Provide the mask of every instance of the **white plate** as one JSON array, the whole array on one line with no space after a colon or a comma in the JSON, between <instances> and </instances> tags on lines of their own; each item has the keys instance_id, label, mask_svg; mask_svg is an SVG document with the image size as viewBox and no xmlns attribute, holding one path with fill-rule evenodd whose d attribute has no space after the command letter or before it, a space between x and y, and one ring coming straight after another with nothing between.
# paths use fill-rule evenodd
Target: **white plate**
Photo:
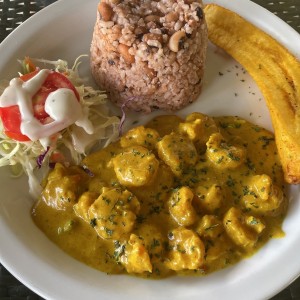
<instances>
[{"instance_id":1,"label":"white plate","mask_svg":"<svg viewBox=\"0 0 300 300\"><path fill-rule=\"evenodd\" d=\"M110 276L92 269L69 257L48 240L34 225L30 216L32 201L28 194L26 178L11 179L6 169L0 169L0 189L1 193L0 208L0 261L11 273L30 288L47 299L117 299L178 299L229 299L261 299L268 298L280 291L299 275L300 271L299 251L300 247L300 210L299 187L290 187L291 202L287 217L283 225L287 237L270 241L264 248L251 258L231 267L205 277L187 278L175 277L158 281L146 280L125 276ZM53 59L62 58L72 62L79 54L88 53L95 19L98 0L60 0L35 15L14 31L0 46L0 75L8 79L16 75L19 67L15 59L26 56ZM253 122L271 129L271 123L263 98L252 80L235 61L210 46L208 55L206 79L202 94L197 102L180 112L181 116L192 111L200 111L213 115L239 115ZM275 37L288 47L295 54L300 53L300 36L286 24L267 11L247 0L216 0L215 2L234 10ZM88 74L88 59L81 72Z\"/></svg>"}]
</instances>

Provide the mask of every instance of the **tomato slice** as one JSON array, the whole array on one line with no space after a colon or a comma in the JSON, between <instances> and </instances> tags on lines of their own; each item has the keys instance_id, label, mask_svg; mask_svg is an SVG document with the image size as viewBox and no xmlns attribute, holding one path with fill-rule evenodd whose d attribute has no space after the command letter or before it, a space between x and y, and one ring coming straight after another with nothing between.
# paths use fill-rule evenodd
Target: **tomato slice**
<instances>
[{"instance_id":1,"label":"tomato slice","mask_svg":"<svg viewBox=\"0 0 300 300\"><path fill-rule=\"evenodd\" d=\"M21 115L20 113L19 108L16 104L15 106L0 108L0 117L1 117L4 128L4 133L9 137L15 140L20 141L29 141L30 139L26 136L22 134L20 130L21 119Z\"/></svg>"},{"instance_id":2,"label":"tomato slice","mask_svg":"<svg viewBox=\"0 0 300 300\"><path fill-rule=\"evenodd\" d=\"M47 98L50 93L55 91L60 88L64 88L71 89L74 93L79 102L80 97L76 89L67 77L60 73L55 71L51 71L44 82L42 86L38 91L33 97L32 102L34 114L35 118L39 120L43 124L49 121L49 115L45 111L45 102ZM7 136L15 140L20 141L28 141L30 140L27 136L22 134L20 130L21 120L21 115L19 109L17 105L9 107L4 107L0 108L0 115L4 127L4 131ZM30 73L24 75L20 77L23 81L27 81L36 75L39 71L38 69Z\"/></svg>"}]
</instances>

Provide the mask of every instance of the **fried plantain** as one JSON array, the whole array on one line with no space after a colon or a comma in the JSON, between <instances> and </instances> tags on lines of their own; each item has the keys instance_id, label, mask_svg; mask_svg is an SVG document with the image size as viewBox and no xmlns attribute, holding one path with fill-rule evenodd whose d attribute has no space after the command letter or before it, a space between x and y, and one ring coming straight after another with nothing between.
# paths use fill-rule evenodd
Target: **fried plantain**
<instances>
[{"instance_id":1,"label":"fried plantain","mask_svg":"<svg viewBox=\"0 0 300 300\"><path fill-rule=\"evenodd\" d=\"M292 184L300 184L300 61L282 45L272 37L243 18L236 13L220 6L213 4L209 4L204 8L208 29L208 34L210 41L224 50L240 63L242 64L256 82L265 98L271 117L274 129L277 146L283 169L286 182Z\"/></svg>"}]
</instances>

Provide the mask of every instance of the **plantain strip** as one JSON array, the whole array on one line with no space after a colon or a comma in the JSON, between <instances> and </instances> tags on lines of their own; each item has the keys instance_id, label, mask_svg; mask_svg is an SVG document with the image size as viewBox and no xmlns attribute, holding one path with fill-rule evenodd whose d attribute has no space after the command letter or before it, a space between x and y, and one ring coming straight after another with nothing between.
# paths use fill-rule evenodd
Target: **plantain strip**
<instances>
[{"instance_id":1,"label":"plantain strip","mask_svg":"<svg viewBox=\"0 0 300 300\"><path fill-rule=\"evenodd\" d=\"M284 173L286 183L296 184L300 184L300 76L300 62L282 45L270 36L244 19L234 12L214 4L209 4L204 8L208 29L208 35L211 42L223 49L242 65L249 73L256 82L264 97L271 116L275 134L276 142Z\"/></svg>"}]
</instances>

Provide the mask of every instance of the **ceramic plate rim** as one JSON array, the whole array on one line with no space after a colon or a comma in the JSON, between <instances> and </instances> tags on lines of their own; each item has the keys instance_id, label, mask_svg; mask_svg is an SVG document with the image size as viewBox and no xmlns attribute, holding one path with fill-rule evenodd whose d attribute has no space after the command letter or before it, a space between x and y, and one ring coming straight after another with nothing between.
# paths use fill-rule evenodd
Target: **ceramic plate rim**
<instances>
[{"instance_id":1,"label":"ceramic plate rim","mask_svg":"<svg viewBox=\"0 0 300 300\"><path fill-rule=\"evenodd\" d=\"M87 268L71 258L66 258L66 262L61 261L51 262L51 260L39 261L40 274L36 273L33 268L24 270L24 264L26 260L34 262L39 258L39 254L31 252L31 248L24 248L24 237L19 236L16 229L10 231L6 223L5 207L0 206L0 233L4 235L5 245L0 247L0 261L15 277L37 293L48 299L64 299L68 296L75 296L79 288L90 288L94 290L96 282L92 282L83 286L73 284L81 277L67 278L72 268L84 272ZM28 40L32 41L33 45L37 45L34 38L38 31L37 24L43 28L62 16L66 12L78 14L78 10L83 8L82 0L59 0L37 13L12 32L0 45L0 51L2 58L0 65L0 70L12 69L8 67L9 59L16 53L19 46L27 43ZM294 54L300 53L300 35L288 25L268 11L248 0L215 0L210 2L217 3L235 11L267 32L282 43ZM288 271L284 273L284 278L276 278L271 282L265 281L264 276L274 273L275 269L271 266L266 273L265 269L259 274L251 274L252 278L256 277L253 282L259 283L260 293L254 289L248 291L245 299L265 298L274 295L286 286L300 274L300 263L294 262ZM200 279L211 289L205 294L197 294L203 296L210 296L210 299L217 299L222 295L223 299L233 299L244 291L243 273L238 276L234 267L220 271L215 277L220 277L234 274L228 282L234 287L240 286L234 291L224 289L220 290L216 289L211 281L211 275ZM148 290L149 286L160 289L171 282L181 286L180 277L157 282L147 281L139 282L139 288ZM104 286L109 283L110 279L100 275L102 282L99 286L99 294L104 299L108 299L113 293ZM197 295L194 286L196 278L189 281L183 280L185 285L191 288L191 299L196 299ZM274 243L279 245L289 253L296 254L282 245L282 241L273 240L265 248L272 247ZM128 282L127 277L121 276L117 278L116 289ZM89 0L84 2L89 6L89 13L96 7L98 0ZM48 282L43 282L40 276L45 275L44 269L50 270L53 278L47 278ZM286 266L291 258L279 256L282 260L279 266ZM293 211L300 211L298 202L294 204L289 213L293 216ZM259 259L266 262L265 252L257 253ZM300 248L300 238L294 237L293 243ZM55 282L55 276L65 279L64 284ZM60 265L65 267L69 262L72 266L68 270L59 269ZM131 298L138 295L128 290L128 294L123 295L125 299L129 294ZM16 246L24 253L14 253ZM50 246L47 252L56 251L54 247ZM149 290L149 296L145 295L145 299L153 299ZM92 270L88 271L98 276L99 272ZM294 187L295 193L299 196L299 189ZM241 262L241 268L250 262ZM287 230L292 224L286 223ZM173 299L181 299L179 294ZM232 278L238 278L241 284ZM39 234L37 229L33 234ZM41 236L41 238L47 242L46 238ZM249 11L256 12L249 15ZM24 184L21 179L20 184ZM26 238L31 240L31 236Z\"/></svg>"}]
</instances>

